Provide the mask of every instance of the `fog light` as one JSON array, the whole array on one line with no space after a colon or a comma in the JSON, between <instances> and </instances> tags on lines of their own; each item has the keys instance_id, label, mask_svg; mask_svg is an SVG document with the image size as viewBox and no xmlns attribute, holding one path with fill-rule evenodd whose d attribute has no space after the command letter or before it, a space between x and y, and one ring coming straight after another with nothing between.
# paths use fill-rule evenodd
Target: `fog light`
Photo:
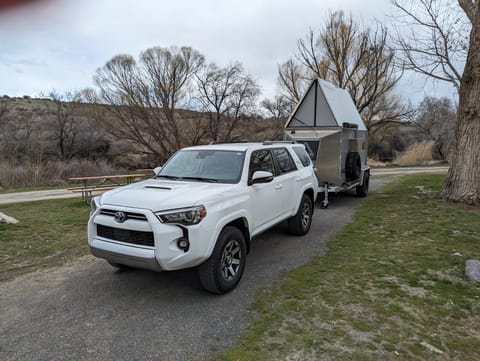
<instances>
[{"instance_id":1,"label":"fog light","mask_svg":"<svg viewBox=\"0 0 480 361\"><path fill-rule=\"evenodd\" d=\"M186 252L189 250L189 240L185 238L182 237L177 240L177 244L178 248Z\"/></svg>"}]
</instances>

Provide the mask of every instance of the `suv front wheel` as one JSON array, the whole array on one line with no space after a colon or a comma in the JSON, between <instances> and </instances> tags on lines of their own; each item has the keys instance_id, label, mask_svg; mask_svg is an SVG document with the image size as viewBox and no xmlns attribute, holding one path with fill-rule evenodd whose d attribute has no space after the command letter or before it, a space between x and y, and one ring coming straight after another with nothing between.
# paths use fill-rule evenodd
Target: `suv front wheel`
<instances>
[{"instance_id":1,"label":"suv front wheel","mask_svg":"<svg viewBox=\"0 0 480 361\"><path fill-rule=\"evenodd\" d=\"M222 231L219 236L211 256L206 262L199 266L198 271L200 282L203 288L212 293L221 294L229 292L237 285L241 278L246 264L246 248L244 235L237 227L227 226Z\"/></svg>"}]
</instances>

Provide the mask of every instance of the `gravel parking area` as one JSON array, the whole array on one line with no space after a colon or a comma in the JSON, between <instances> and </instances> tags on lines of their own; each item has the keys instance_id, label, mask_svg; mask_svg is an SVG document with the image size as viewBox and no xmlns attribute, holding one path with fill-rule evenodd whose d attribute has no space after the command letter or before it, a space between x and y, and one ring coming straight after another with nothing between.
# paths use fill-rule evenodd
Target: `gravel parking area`
<instances>
[{"instance_id":1,"label":"gravel parking area","mask_svg":"<svg viewBox=\"0 0 480 361\"><path fill-rule=\"evenodd\" d=\"M164 360L168 361L200 359L231 346L246 327L251 315L249 308L258 289L267 285L280 276L283 271L292 269L325 252L327 243L351 218L362 199L349 195L338 195L331 198L330 208L322 210L317 202L312 228L306 236L296 237L288 235L285 224L272 229L254 239L243 278L238 287L230 293L222 296L211 295L203 291L198 283L195 270L158 273L137 270L117 272L105 262L89 256L75 261L67 266L29 274L0 285L0 360ZM392 179L391 177L372 178L371 187L377 189ZM86 242L86 237L78 242Z\"/></svg>"}]
</instances>

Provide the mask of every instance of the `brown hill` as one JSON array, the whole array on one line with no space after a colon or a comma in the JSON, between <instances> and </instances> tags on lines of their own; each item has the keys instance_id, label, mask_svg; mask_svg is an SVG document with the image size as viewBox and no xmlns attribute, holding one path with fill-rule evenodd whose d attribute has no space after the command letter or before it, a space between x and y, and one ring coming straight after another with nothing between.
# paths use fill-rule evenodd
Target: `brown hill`
<instances>
[{"instance_id":1,"label":"brown hill","mask_svg":"<svg viewBox=\"0 0 480 361\"><path fill-rule=\"evenodd\" d=\"M213 114L183 109L175 110L175 131L163 117L158 109L136 109L129 107L109 107L98 104L59 101L26 97L18 98L3 96L0 100L0 165L4 173L0 178L0 186L9 186L17 182L5 182L6 168L19 170L34 165L43 171L48 166L56 173L71 177L72 171L61 171L64 167L78 169L84 175L101 172L112 172L115 168L132 169L153 167L163 163L172 153L181 147L196 144L207 144L213 140L212 131L213 126L217 130L216 141L249 141L274 140L282 138L283 120L265 119L259 116L241 117L234 119L226 117L216 118ZM157 127L162 127L164 137L154 136ZM173 146L166 151L162 144L168 140ZM20 174L15 178L32 177L32 174Z\"/></svg>"}]
</instances>

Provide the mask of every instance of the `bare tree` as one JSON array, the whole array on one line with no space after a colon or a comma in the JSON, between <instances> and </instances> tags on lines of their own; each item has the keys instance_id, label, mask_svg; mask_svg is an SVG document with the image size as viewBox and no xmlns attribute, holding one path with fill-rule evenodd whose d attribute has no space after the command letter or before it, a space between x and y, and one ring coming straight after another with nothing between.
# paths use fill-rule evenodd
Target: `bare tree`
<instances>
[{"instance_id":1,"label":"bare tree","mask_svg":"<svg viewBox=\"0 0 480 361\"><path fill-rule=\"evenodd\" d=\"M213 63L209 63L197 77L197 82L199 95L198 98L202 105L202 109L209 114L209 135L213 141L230 141L235 140L234 132L239 126L242 117L251 115L254 111L257 98L260 93L260 89L256 81L244 71L242 64L238 63L231 64L223 69Z\"/></svg>"},{"instance_id":2,"label":"bare tree","mask_svg":"<svg viewBox=\"0 0 480 361\"><path fill-rule=\"evenodd\" d=\"M293 108L296 103L299 103L307 89L308 83L314 76L313 74L308 74L305 68L294 59L289 59L278 67L278 83L282 91L282 96L290 103L290 107Z\"/></svg>"},{"instance_id":3,"label":"bare tree","mask_svg":"<svg viewBox=\"0 0 480 361\"><path fill-rule=\"evenodd\" d=\"M441 98L436 98L428 96L420 103L415 121L415 125L422 133L426 135L428 139L434 141L433 153L432 155L434 159L446 160L453 143L454 135L454 131L456 120L456 115L457 111L451 100L445 97Z\"/></svg>"},{"instance_id":4,"label":"bare tree","mask_svg":"<svg viewBox=\"0 0 480 361\"><path fill-rule=\"evenodd\" d=\"M78 106L78 94L68 91L64 94L61 94L53 90L46 96L51 100L47 105L50 118L47 124L47 128L51 133L58 147L59 156L62 161L73 157L75 153L75 149L74 148L77 135L77 129L75 119Z\"/></svg>"},{"instance_id":5,"label":"bare tree","mask_svg":"<svg viewBox=\"0 0 480 361\"><path fill-rule=\"evenodd\" d=\"M14 114L10 120L8 127L7 134L14 139L9 140L10 146L8 146L10 158L17 158L16 160L20 162L29 162L40 163L43 159L43 154L45 146L45 142L42 136L42 130L40 126L40 120L44 115L44 113L33 108L31 109L25 109Z\"/></svg>"},{"instance_id":6,"label":"bare tree","mask_svg":"<svg viewBox=\"0 0 480 361\"><path fill-rule=\"evenodd\" d=\"M279 82L285 94L291 101L298 102L304 92L306 83L315 78L321 78L349 91L370 132L373 133L386 124L402 122L411 114L411 109L403 104L398 96L393 95L393 91L403 73L394 65L394 53L387 43L387 31L385 27L377 24L375 28L363 28L351 17L346 17L343 12L339 11L330 14L324 27L316 34L311 28L306 37L298 41L298 52L295 60L290 59L279 67Z\"/></svg>"},{"instance_id":7,"label":"bare tree","mask_svg":"<svg viewBox=\"0 0 480 361\"><path fill-rule=\"evenodd\" d=\"M109 128L116 137L132 141L140 145L145 153L156 155L160 161L164 160L180 147L191 143L189 139L185 139L185 133L179 122L182 118L182 114L178 107L187 101L186 90L194 74L204 62L204 57L195 50L189 47L172 47L168 48L154 47L141 52L138 62L130 55L119 55L114 57L101 68L97 70L94 81L98 88L98 100L105 105L115 118L115 122L110 124Z\"/></svg>"},{"instance_id":8,"label":"bare tree","mask_svg":"<svg viewBox=\"0 0 480 361\"><path fill-rule=\"evenodd\" d=\"M401 23L409 25L413 33L399 34L399 43L403 50L407 64L414 70L431 78L450 82L459 90L459 104L452 161L443 194L446 198L470 204L479 205L480 201L480 74L480 2L476 0L459 0L455 7L452 2L441 0L421 0L417 1L409 0L393 0L393 5L404 17L400 19Z\"/></svg>"},{"instance_id":9,"label":"bare tree","mask_svg":"<svg viewBox=\"0 0 480 361\"><path fill-rule=\"evenodd\" d=\"M413 1L391 0L397 11L395 15L397 30L397 44L403 55L405 68L438 80L451 82L458 90L460 86L463 66L465 63L468 51L468 33L470 26L467 18L455 2L444 0L419 0Z\"/></svg>"},{"instance_id":10,"label":"bare tree","mask_svg":"<svg viewBox=\"0 0 480 361\"><path fill-rule=\"evenodd\" d=\"M271 99L265 99L261 102L261 106L267 111L268 116L276 120L286 120L290 114L293 110L292 103L287 100L285 96L279 95L270 100Z\"/></svg>"},{"instance_id":11,"label":"bare tree","mask_svg":"<svg viewBox=\"0 0 480 361\"><path fill-rule=\"evenodd\" d=\"M261 92L260 87L255 79L248 74L244 73L240 77L239 81L234 88L235 90L232 98L230 101L229 111L227 113L229 120L227 128L227 132L225 138L226 141L234 141L239 139L240 135L234 135L234 132L239 125L241 120L250 118L256 115L257 108L256 103Z\"/></svg>"}]
</instances>

